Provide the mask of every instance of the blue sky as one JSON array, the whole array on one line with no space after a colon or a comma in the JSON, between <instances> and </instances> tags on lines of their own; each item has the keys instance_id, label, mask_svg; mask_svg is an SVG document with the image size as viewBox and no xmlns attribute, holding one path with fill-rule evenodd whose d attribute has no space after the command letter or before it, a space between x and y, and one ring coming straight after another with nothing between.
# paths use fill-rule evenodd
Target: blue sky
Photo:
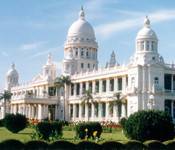
<instances>
[{"instance_id":1,"label":"blue sky","mask_svg":"<svg viewBox=\"0 0 175 150\"><path fill-rule=\"evenodd\" d=\"M137 33L143 24L144 17L148 15L151 21L151 24L159 39L159 52L164 58L167 63L175 62L175 1L171 0L167 1L163 0L141 0L143 1L137 0L0 0L0 88L1 90L4 86L5 75L9 68L12 62L15 62L20 78L20 83L27 82L31 80L35 75L41 71L43 65L46 61L48 53L51 52L56 63L57 61L58 71L61 67L61 62L63 58L64 42L66 39L68 29L73 22L78 18L78 13L82 4L86 14L86 18L94 28L99 48L98 52L99 66L104 66L106 61L108 60L112 51L114 50L116 54L117 60L120 64L127 63L129 59L129 57L133 55L135 50L135 38Z\"/></svg>"}]
</instances>

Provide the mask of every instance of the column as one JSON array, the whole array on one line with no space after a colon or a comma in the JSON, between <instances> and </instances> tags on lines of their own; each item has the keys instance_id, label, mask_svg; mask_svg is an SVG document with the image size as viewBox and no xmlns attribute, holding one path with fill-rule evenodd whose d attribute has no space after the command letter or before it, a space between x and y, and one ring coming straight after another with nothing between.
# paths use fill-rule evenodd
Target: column
<instances>
[{"instance_id":1,"label":"column","mask_svg":"<svg viewBox=\"0 0 175 150\"><path fill-rule=\"evenodd\" d=\"M102 117L102 103L98 103L98 120L101 121Z\"/></svg>"},{"instance_id":2,"label":"column","mask_svg":"<svg viewBox=\"0 0 175 150\"><path fill-rule=\"evenodd\" d=\"M89 90L89 82L86 82L86 90Z\"/></svg>"},{"instance_id":3,"label":"column","mask_svg":"<svg viewBox=\"0 0 175 150\"><path fill-rule=\"evenodd\" d=\"M116 76L114 79L114 92L117 92L118 90L118 78Z\"/></svg>"},{"instance_id":4,"label":"column","mask_svg":"<svg viewBox=\"0 0 175 150\"><path fill-rule=\"evenodd\" d=\"M81 120L82 116L82 105L83 104L79 103L79 120Z\"/></svg>"},{"instance_id":5,"label":"column","mask_svg":"<svg viewBox=\"0 0 175 150\"><path fill-rule=\"evenodd\" d=\"M96 121L94 120L95 116L95 108L94 103L91 103L91 112L92 110L91 115L91 119L92 117L91 121Z\"/></svg>"},{"instance_id":6,"label":"column","mask_svg":"<svg viewBox=\"0 0 175 150\"><path fill-rule=\"evenodd\" d=\"M43 115L42 110L42 105L40 104L38 104L38 118L36 119L42 120L42 113Z\"/></svg>"},{"instance_id":7,"label":"column","mask_svg":"<svg viewBox=\"0 0 175 150\"><path fill-rule=\"evenodd\" d=\"M88 114L89 116L88 111L88 104L85 104L85 119L87 122L89 118Z\"/></svg>"},{"instance_id":8,"label":"column","mask_svg":"<svg viewBox=\"0 0 175 150\"><path fill-rule=\"evenodd\" d=\"M82 89L83 85L81 81L80 83L80 95L84 94L83 93L83 90Z\"/></svg>"},{"instance_id":9,"label":"column","mask_svg":"<svg viewBox=\"0 0 175 150\"><path fill-rule=\"evenodd\" d=\"M125 92L126 90L126 76L122 77L122 91Z\"/></svg>"},{"instance_id":10,"label":"column","mask_svg":"<svg viewBox=\"0 0 175 150\"><path fill-rule=\"evenodd\" d=\"M74 93L73 93L76 98L76 83L74 83Z\"/></svg>"},{"instance_id":11,"label":"column","mask_svg":"<svg viewBox=\"0 0 175 150\"><path fill-rule=\"evenodd\" d=\"M75 121L76 117L76 104L73 104L73 121Z\"/></svg>"},{"instance_id":12,"label":"column","mask_svg":"<svg viewBox=\"0 0 175 150\"><path fill-rule=\"evenodd\" d=\"M96 93L96 85L95 87L96 82L94 81L92 81L92 93Z\"/></svg>"},{"instance_id":13,"label":"column","mask_svg":"<svg viewBox=\"0 0 175 150\"><path fill-rule=\"evenodd\" d=\"M171 100L171 116L173 119L173 100Z\"/></svg>"},{"instance_id":14,"label":"column","mask_svg":"<svg viewBox=\"0 0 175 150\"><path fill-rule=\"evenodd\" d=\"M126 117L126 113L125 106L123 103L121 106L121 117Z\"/></svg>"},{"instance_id":15,"label":"column","mask_svg":"<svg viewBox=\"0 0 175 150\"><path fill-rule=\"evenodd\" d=\"M110 80L108 79L106 79L106 92L109 92L110 90Z\"/></svg>"},{"instance_id":16,"label":"column","mask_svg":"<svg viewBox=\"0 0 175 150\"><path fill-rule=\"evenodd\" d=\"M106 113L105 112L106 115L106 121L109 120L110 115L109 114L109 102L107 102L106 105L106 111L105 109Z\"/></svg>"},{"instance_id":17,"label":"column","mask_svg":"<svg viewBox=\"0 0 175 150\"><path fill-rule=\"evenodd\" d=\"M102 93L102 84L103 80L101 80L103 79L99 80L99 93Z\"/></svg>"}]
</instances>

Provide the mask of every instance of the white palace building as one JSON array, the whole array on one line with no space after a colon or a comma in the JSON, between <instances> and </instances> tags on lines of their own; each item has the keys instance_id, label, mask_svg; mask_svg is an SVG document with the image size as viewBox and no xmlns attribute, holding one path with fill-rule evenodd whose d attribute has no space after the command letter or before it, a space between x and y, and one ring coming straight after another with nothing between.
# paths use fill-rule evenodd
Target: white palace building
<instances>
[{"instance_id":1,"label":"white palace building","mask_svg":"<svg viewBox=\"0 0 175 150\"><path fill-rule=\"evenodd\" d=\"M63 97L63 90L57 90L54 84L57 72L55 65L50 54L46 63L42 68L42 72L35 77L27 84L19 84L18 81L19 76L14 64L12 67L7 73L6 78L7 89L13 94L7 110L11 113L20 113L26 115L27 118L41 120L46 118L63 120L65 111L65 119L69 121L111 121L118 122L120 118L127 117L131 114L140 110L154 109L165 110L175 119L175 65L167 65L164 61L163 57L158 54L158 39L155 32L152 29L148 17L145 18L144 23L139 32L137 33L135 45L135 51L127 65L119 65L116 61L114 51L111 55L111 57L105 68L98 68L98 45L93 28L85 18L84 9L80 10L79 17L70 27L68 31L67 39L64 46L64 54L62 75L70 75L70 77L72 84L65 87L65 104ZM93 98L90 103L82 103L82 98L84 91L90 89L91 89ZM115 97L116 93L120 93L121 103L112 103L117 99ZM4 106L2 102L1 107L1 119L4 115L3 108Z\"/></svg>"}]
</instances>

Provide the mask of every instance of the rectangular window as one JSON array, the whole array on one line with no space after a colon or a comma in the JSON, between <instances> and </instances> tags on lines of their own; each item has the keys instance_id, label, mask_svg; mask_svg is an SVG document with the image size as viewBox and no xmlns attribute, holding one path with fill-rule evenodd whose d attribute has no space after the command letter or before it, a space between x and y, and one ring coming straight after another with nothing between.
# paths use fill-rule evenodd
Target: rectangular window
<instances>
[{"instance_id":1,"label":"rectangular window","mask_svg":"<svg viewBox=\"0 0 175 150\"><path fill-rule=\"evenodd\" d=\"M99 81L96 81L95 84L95 92L98 93L99 93Z\"/></svg>"},{"instance_id":2,"label":"rectangular window","mask_svg":"<svg viewBox=\"0 0 175 150\"><path fill-rule=\"evenodd\" d=\"M81 64L81 68L83 69L84 68L84 64L82 62Z\"/></svg>"},{"instance_id":3,"label":"rectangular window","mask_svg":"<svg viewBox=\"0 0 175 150\"><path fill-rule=\"evenodd\" d=\"M102 92L106 92L106 80L103 80L102 83Z\"/></svg>"},{"instance_id":4,"label":"rectangular window","mask_svg":"<svg viewBox=\"0 0 175 150\"><path fill-rule=\"evenodd\" d=\"M118 89L119 91L122 90L122 78L118 78Z\"/></svg>"},{"instance_id":5,"label":"rectangular window","mask_svg":"<svg viewBox=\"0 0 175 150\"><path fill-rule=\"evenodd\" d=\"M76 95L79 95L80 93L80 84L78 82L76 85Z\"/></svg>"},{"instance_id":6,"label":"rectangular window","mask_svg":"<svg viewBox=\"0 0 175 150\"><path fill-rule=\"evenodd\" d=\"M110 79L110 91L114 91L114 79Z\"/></svg>"},{"instance_id":7,"label":"rectangular window","mask_svg":"<svg viewBox=\"0 0 175 150\"><path fill-rule=\"evenodd\" d=\"M90 64L88 62L88 67L90 70Z\"/></svg>"},{"instance_id":8,"label":"rectangular window","mask_svg":"<svg viewBox=\"0 0 175 150\"><path fill-rule=\"evenodd\" d=\"M141 41L141 50L144 50L144 41Z\"/></svg>"},{"instance_id":9,"label":"rectangular window","mask_svg":"<svg viewBox=\"0 0 175 150\"><path fill-rule=\"evenodd\" d=\"M165 90L166 90L170 91L172 86L171 83L171 74L165 74L164 77L164 86Z\"/></svg>"},{"instance_id":10,"label":"rectangular window","mask_svg":"<svg viewBox=\"0 0 175 150\"><path fill-rule=\"evenodd\" d=\"M71 96L75 95L74 94L74 84L71 84Z\"/></svg>"}]
</instances>

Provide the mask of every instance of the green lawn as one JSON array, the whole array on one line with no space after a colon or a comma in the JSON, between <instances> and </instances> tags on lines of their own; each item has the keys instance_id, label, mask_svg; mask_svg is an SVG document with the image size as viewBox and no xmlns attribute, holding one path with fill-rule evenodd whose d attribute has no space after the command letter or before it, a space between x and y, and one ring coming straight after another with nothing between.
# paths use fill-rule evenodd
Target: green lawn
<instances>
[{"instance_id":1,"label":"green lawn","mask_svg":"<svg viewBox=\"0 0 175 150\"><path fill-rule=\"evenodd\" d=\"M23 142L27 142L27 141L31 140L31 134L34 130L35 129L27 128L17 134L14 134L10 132L5 128L1 127L0 130L0 141L2 141L8 139L15 139L19 140ZM113 133L102 133L101 137L101 141L115 140L119 141L122 140L120 141L125 141L128 139L122 134L121 130L115 130L117 131L113 131ZM63 137L61 137L65 140L67 140L73 142L79 142L79 140L76 140L75 137L75 132L73 131L63 131Z\"/></svg>"}]
</instances>

